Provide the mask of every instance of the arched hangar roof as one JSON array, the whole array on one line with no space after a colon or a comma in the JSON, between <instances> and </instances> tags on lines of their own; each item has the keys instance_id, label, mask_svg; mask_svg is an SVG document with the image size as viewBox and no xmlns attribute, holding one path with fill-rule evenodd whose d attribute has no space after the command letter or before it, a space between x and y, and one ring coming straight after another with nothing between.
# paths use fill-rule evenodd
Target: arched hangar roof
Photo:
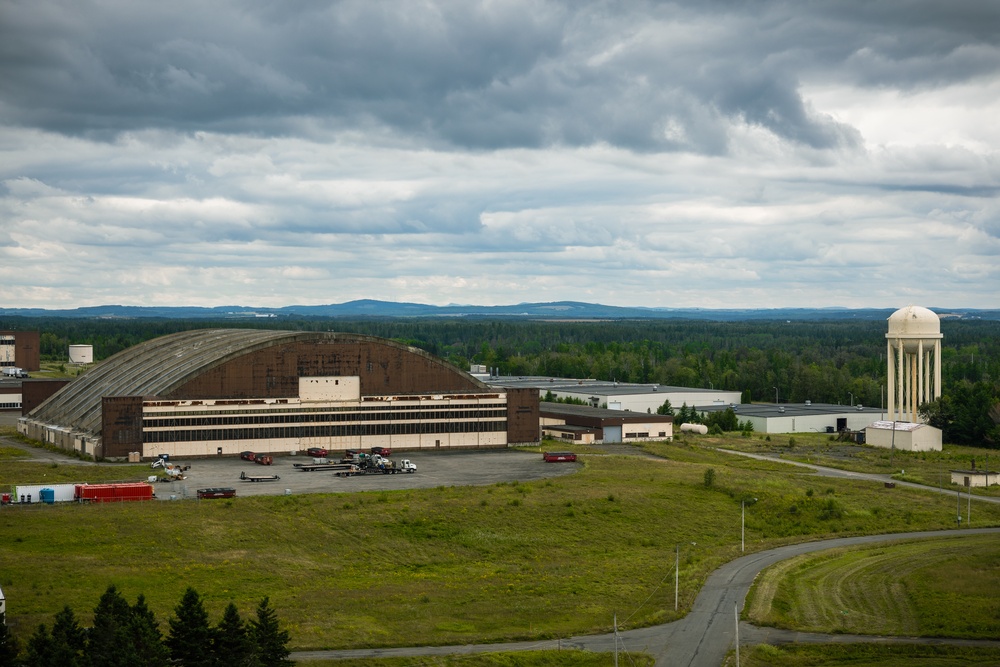
<instances>
[{"instance_id":1,"label":"arched hangar roof","mask_svg":"<svg viewBox=\"0 0 1000 667\"><path fill-rule=\"evenodd\" d=\"M55 394L30 413L30 419L96 434L100 434L102 397L117 396L169 396L176 390L233 360L271 348L304 344L338 343L376 346L413 356L425 365L452 377L455 383L452 389L490 390L487 385L457 368L419 349L378 337L330 332L306 332L242 329L206 329L182 332L157 338L125 350L100 363Z\"/></svg>"}]
</instances>

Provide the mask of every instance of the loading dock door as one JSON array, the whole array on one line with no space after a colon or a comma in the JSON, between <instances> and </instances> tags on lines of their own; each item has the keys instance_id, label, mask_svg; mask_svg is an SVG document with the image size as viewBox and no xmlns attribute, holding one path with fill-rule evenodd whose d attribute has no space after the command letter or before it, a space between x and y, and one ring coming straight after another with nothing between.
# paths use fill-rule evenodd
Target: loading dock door
<instances>
[{"instance_id":1,"label":"loading dock door","mask_svg":"<svg viewBox=\"0 0 1000 667\"><path fill-rule=\"evenodd\" d=\"M622 426L605 426L603 429L603 443L618 443L622 442Z\"/></svg>"},{"instance_id":2,"label":"loading dock door","mask_svg":"<svg viewBox=\"0 0 1000 667\"><path fill-rule=\"evenodd\" d=\"M836 429L838 432L847 431L847 418L837 418L837 425Z\"/></svg>"}]
</instances>

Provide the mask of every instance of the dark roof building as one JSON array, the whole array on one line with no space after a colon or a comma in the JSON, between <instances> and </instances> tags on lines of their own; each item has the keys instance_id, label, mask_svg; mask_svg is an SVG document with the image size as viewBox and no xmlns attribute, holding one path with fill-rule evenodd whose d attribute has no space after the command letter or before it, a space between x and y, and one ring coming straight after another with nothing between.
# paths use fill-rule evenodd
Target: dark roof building
<instances>
[{"instance_id":1,"label":"dark roof building","mask_svg":"<svg viewBox=\"0 0 1000 667\"><path fill-rule=\"evenodd\" d=\"M673 438L673 420L672 416L597 408L584 405L550 402L540 402L539 413L543 432L547 435L561 439L585 443L594 442L609 443L654 440L668 440Z\"/></svg>"},{"instance_id":2,"label":"dark roof building","mask_svg":"<svg viewBox=\"0 0 1000 667\"><path fill-rule=\"evenodd\" d=\"M379 445L400 449L459 447L502 447L513 442L536 442L538 438L537 391L495 389L422 350L384 339L353 334L237 329L209 329L172 334L138 345L101 362L34 409L18 425L22 433L34 438L101 457L123 457L138 450L143 457L234 454L247 448L270 453L317 447L363 448Z\"/></svg>"}]
</instances>

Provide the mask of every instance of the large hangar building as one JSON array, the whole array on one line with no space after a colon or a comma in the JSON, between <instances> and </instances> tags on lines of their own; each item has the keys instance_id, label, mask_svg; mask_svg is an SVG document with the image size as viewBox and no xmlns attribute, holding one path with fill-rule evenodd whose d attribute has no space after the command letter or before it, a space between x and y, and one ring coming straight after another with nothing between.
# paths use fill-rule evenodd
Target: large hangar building
<instances>
[{"instance_id":1,"label":"large hangar building","mask_svg":"<svg viewBox=\"0 0 1000 667\"><path fill-rule=\"evenodd\" d=\"M343 333L216 329L184 332L150 340L103 361L47 399L19 421L19 431L29 437L102 458L126 457L133 451L148 459L164 454L185 457L235 454L243 450L277 453L297 451L310 447L367 449L378 445L403 450L462 448L493 448L539 440L539 402L537 389L489 387L472 376L418 349L375 337Z\"/></svg>"}]
</instances>

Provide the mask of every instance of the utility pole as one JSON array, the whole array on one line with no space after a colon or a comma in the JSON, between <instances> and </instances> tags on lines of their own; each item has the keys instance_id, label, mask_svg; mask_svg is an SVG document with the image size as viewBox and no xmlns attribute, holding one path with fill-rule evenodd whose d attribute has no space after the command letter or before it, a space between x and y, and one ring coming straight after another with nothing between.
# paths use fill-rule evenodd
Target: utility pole
<instances>
[{"instance_id":1,"label":"utility pole","mask_svg":"<svg viewBox=\"0 0 1000 667\"><path fill-rule=\"evenodd\" d=\"M676 549L675 574L675 613L679 608L679 544L677 544Z\"/></svg>"},{"instance_id":2,"label":"utility pole","mask_svg":"<svg viewBox=\"0 0 1000 667\"><path fill-rule=\"evenodd\" d=\"M894 444L896 425L896 420L894 419L892 423L891 445L890 462L890 470L892 469L894 456Z\"/></svg>"},{"instance_id":3,"label":"utility pole","mask_svg":"<svg viewBox=\"0 0 1000 667\"><path fill-rule=\"evenodd\" d=\"M775 393L775 404L777 405L779 402L779 396L778 389L775 385L774 387Z\"/></svg>"}]
</instances>

